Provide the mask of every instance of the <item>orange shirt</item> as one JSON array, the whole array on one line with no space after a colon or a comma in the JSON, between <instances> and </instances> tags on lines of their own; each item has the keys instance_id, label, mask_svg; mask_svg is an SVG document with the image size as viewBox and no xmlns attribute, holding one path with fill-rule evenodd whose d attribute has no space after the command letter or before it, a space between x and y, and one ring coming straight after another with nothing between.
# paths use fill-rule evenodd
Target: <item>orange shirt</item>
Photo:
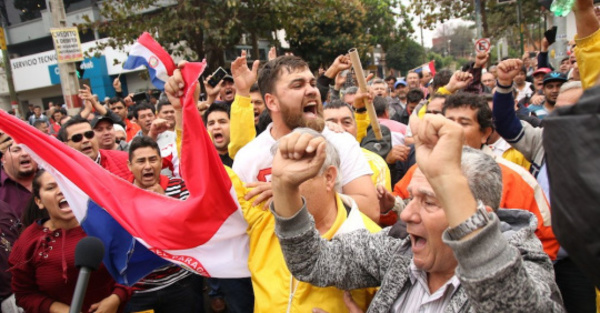
<instances>
[{"instance_id":1,"label":"orange shirt","mask_svg":"<svg viewBox=\"0 0 600 313\"><path fill-rule=\"evenodd\" d=\"M141 127L136 123L131 122L129 119L125 119L126 129L127 141L130 142L134 137L141 129Z\"/></svg>"},{"instance_id":2,"label":"orange shirt","mask_svg":"<svg viewBox=\"0 0 600 313\"><path fill-rule=\"evenodd\" d=\"M500 208L509 209L519 209L526 210L534 214L538 221L538 226L535 232L542 243L544 250L553 261L555 259L559 248L559 244L553 232L550 224L549 217L544 218L544 215L540 211L549 208L547 200L543 194L537 196L532 187L520 174L503 164L499 163L502 173L502 179L503 187ZM409 169L405 175L394 187L393 193L403 199L407 199L409 196L407 188L417 167L416 163ZM533 180L535 179L530 175Z\"/></svg>"}]
</instances>

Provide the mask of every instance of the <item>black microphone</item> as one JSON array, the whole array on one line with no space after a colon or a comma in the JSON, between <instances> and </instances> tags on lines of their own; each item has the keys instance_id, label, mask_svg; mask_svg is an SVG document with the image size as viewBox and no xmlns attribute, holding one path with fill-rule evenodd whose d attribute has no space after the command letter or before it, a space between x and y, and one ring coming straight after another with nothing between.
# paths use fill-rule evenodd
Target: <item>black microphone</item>
<instances>
[{"instance_id":1,"label":"black microphone","mask_svg":"<svg viewBox=\"0 0 600 313\"><path fill-rule=\"evenodd\" d=\"M87 288L91 272L97 270L101 263L104 255L104 246L101 240L95 237L85 237L78 242L75 251L75 266L80 269L78 278L73 295L69 313L80 313Z\"/></svg>"}]
</instances>

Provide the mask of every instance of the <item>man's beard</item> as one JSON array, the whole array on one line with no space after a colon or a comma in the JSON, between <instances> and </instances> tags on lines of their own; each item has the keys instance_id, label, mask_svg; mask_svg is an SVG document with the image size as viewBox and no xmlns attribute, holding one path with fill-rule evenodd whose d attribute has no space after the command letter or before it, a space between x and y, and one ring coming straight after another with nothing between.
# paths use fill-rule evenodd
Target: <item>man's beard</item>
<instances>
[{"instance_id":1,"label":"man's beard","mask_svg":"<svg viewBox=\"0 0 600 313\"><path fill-rule=\"evenodd\" d=\"M317 117L313 119L306 119L303 114L303 112L296 113L292 113L286 106L281 106L281 111L285 125L291 130L301 127L307 127L312 129L318 132L322 132L325 126L325 122L322 116L322 108L319 104L317 107Z\"/></svg>"},{"instance_id":2,"label":"man's beard","mask_svg":"<svg viewBox=\"0 0 600 313\"><path fill-rule=\"evenodd\" d=\"M24 171L19 171L17 172L17 176L20 178L29 178L33 176L36 173L36 169L32 169Z\"/></svg>"}]
</instances>

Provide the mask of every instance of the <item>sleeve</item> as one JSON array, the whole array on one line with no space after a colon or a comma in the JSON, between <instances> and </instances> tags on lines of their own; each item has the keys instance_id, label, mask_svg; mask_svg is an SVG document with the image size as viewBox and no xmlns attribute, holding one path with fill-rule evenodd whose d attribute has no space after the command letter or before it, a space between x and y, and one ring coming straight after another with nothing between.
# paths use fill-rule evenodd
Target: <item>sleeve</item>
<instances>
[{"instance_id":1,"label":"sleeve","mask_svg":"<svg viewBox=\"0 0 600 313\"><path fill-rule=\"evenodd\" d=\"M275 232L278 237L286 263L291 273L298 279L312 284L319 287L332 286L346 290L380 286L386 269L384 265L388 264L392 254L396 250L391 237L387 235L387 231L382 231L376 234L371 234L368 230L363 229L334 237L331 241L321 238L314 225L314 220L307 210L305 200L303 207L295 216L288 218L279 217L275 212L272 203L271 210L276 219Z\"/></svg>"},{"instance_id":2,"label":"sleeve","mask_svg":"<svg viewBox=\"0 0 600 313\"><path fill-rule=\"evenodd\" d=\"M585 38L575 38L576 44L575 53L580 74L582 85L584 90L594 86L600 73L600 68L597 64L597 61L600 57L600 30L598 30L591 35Z\"/></svg>"},{"instance_id":3,"label":"sleeve","mask_svg":"<svg viewBox=\"0 0 600 313\"><path fill-rule=\"evenodd\" d=\"M538 64L538 68L548 68L552 70L555 70L549 62L548 57L548 52L539 52L538 57L537 55Z\"/></svg>"},{"instance_id":4,"label":"sleeve","mask_svg":"<svg viewBox=\"0 0 600 313\"><path fill-rule=\"evenodd\" d=\"M252 206L251 203L252 200L248 201L244 199L244 197L248 191L240 179L234 171L230 167L224 166L227 172L234 188L237 196L237 200L240 205L244 218L249 225L249 229L264 215L266 211ZM259 206L263 204L261 203Z\"/></svg>"},{"instance_id":5,"label":"sleeve","mask_svg":"<svg viewBox=\"0 0 600 313\"><path fill-rule=\"evenodd\" d=\"M120 300L120 304L118 308L123 309L131 297L132 293L132 289L131 288L124 285L119 284L115 283L112 294L114 294L118 296Z\"/></svg>"},{"instance_id":6,"label":"sleeve","mask_svg":"<svg viewBox=\"0 0 600 313\"><path fill-rule=\"evenodd\" d=\"M370 124L370 119L367 112L361 112L363 113L355 112L354 115L357 125L357 134L356 141L361 142L363 138L367 135L367 130Z\"/></svg>"},{"instance_id":7,"label":"sleeve","mask_svg":"<svg viewBox=\"0 0 600 313\"><path fill-rule=\"evenodd\" d=\"M55 301L39 290L36 283L35 274L36 270L32 260L34 257L27 252L27 247L22 246L23 240L28 241L26 237L17 241L9 257L10 270L12 275L11 288L15 294L17 305L23 308L26 312L33 313L49 313L51 304Z\"/></svg>"},{"instance_id":8,"label":"sleeve","mask_svg":"<svg viewBox=\"0 0 600 313\"><path fill-rule=\"evenodd\" d=\"M415 164L408 170L404 176L394 187L393 194L403 199L408 199L409 197L407 187L411 180L414 173L417 168L417 164Z\"/></svg>"},{"instance_id":9,"label":"sleeve","mask_svg":"<svg viewBox=\"0 0 600 313\"><path fill-rule=\"evenodd\" d=\"M256 137L256 130L254 124L254 111L250 98L236 95L231 107L230 118L230 142L228 146L229 155L233 160L240 149Z\"/></svg>"},{"instance_id":10,"label":"sleeve","mask_svg":"<svg viewBox=\"0 0 600 313\"><path fill-rule=\"evenodd\" d=\"M317 88L319 89L321 97L321 101L324 102L326 101L327 95L329 93L330 87L328 87L334 83L334 79L328 77L324 75L321 75L317 80Z\"/></svg>"},{"instance_id":11,"label":"sleeve","mask_svg":"<svg viewBox=\"0 0 600 313\"><path fill-rule=\"evenodd\" d=\"M514 99L511 91L503 92L498 87L493 99L493 115L497 132L508 141L510 139L517 139L522 131L522 127L520 121L516 115L514 108Z\"/></svg>"},{"instance_id":12,"label":"sleeve","mask_svg":"<svg viewBox=\"0 0 600 313\"><path fill-rule=\"evenodd\" d=\"M457 241L451 240L446 230L443 235L443 241L451 247L458 262L458 267L456 274L465 288L474 312L521 312L525 310L532 312L564 312L559 291L554 279L552 264L541 248L531 231L528 237L510 240L522 240L518 247L508 243L500 231L498 216L490 214L491 221L478 233L469 239Z\"/></svg>"}]
</instances>

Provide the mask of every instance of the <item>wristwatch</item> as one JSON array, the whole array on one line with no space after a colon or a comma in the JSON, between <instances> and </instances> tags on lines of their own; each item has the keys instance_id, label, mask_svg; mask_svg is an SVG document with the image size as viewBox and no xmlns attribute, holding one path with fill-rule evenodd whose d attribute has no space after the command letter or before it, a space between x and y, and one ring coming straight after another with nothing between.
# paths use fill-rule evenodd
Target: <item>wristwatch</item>
<instances>
[{"instance_id":1,"label":"wristwatch","mask_svg":"<svg viewBox=\"0 0 600 313\"><path fill-rule=\"evenodd\" d=\"M354 112L359 113L363 113L367 111L366 107L360 108L358 108L352 107L354 111Z\"/></svg>"},{"instance_id":2,"label":"wristwatch","mask_svg":"<svg viewBox=\"0 0 600 313\"><path fill-rule=\"evenodd\" d=\"M447 229L448 234L451 239L456 241L460 240L466 236L474 231L484 227L490 222L490 218L485 206L481 200L478 200L478 204L476 212L470 217L466 220L457 226L452 228Z\"/></svg>"}]
</instances>

